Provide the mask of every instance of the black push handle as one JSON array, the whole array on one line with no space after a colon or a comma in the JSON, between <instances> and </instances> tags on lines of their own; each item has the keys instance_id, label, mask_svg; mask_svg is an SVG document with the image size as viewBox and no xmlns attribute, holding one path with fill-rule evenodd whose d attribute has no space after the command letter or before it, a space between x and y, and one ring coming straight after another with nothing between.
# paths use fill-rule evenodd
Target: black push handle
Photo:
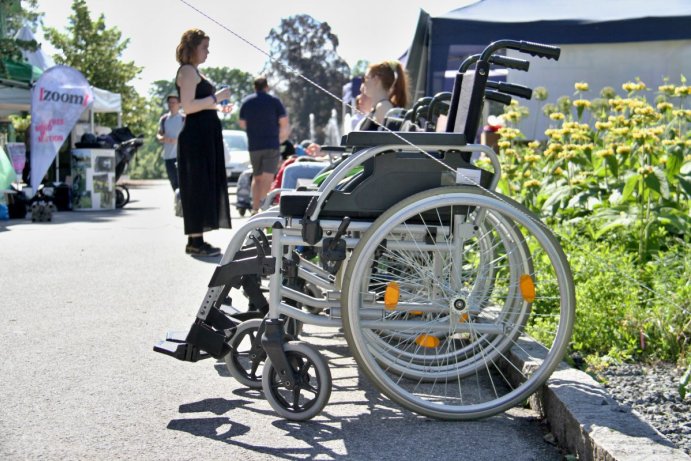
<instances>
[{"instance_id":1,"label":"black push handle","mask_svg":"<svg viewBox=\"0 0 691 461\"><path fill-rule=\"evenodd\" d=\"M497 91L491 90L485 90L485 98L489 100L495 101L505 105L509 105L513 99L509 95L501 93Z\"/></svg>"},{"instance_id":2,"label":"black push handle","mask_svg":"<svg viewBox=\"0 0 691 461\"><path fill-rule=\"evenodd\" d=\"M530 62L526 60L500 55L492 55L488 58L490 63L513 69L524 71L529 71ZM463 73L473 64L479 60L481 55L479 54L467 56L467 58L460 64L458 72Z\"/></svg>"},{"instance_id":3,"label":"black push handle","mask_svg":"<svg viewBox=\"0 0 691 461\"><path fill-rule=\"evenodd\" d=\"M421 117L425 119L425 121L427 120L428 116L429 108L429 104L422 104L424 105L417 106L413 116L413 122L418 123Z\"/></svg>"},{"instance_id":4,"label":"black push handle","mask_svg":"<svg viewBox=\"0 0 691 461\"><path fill-rule=\"evenodd\" d=\"M498 90L503 93L507 93L508 94L526 99L531 99L532 95L532 89L529 88L522 85L507 83L505 82L487 81L487 87Z\"/></svg>"},{"instance_id":5,"label":"black push handle","mask_svg":"<svg viewBox=\"0 0 691 461\"><path fill-rule=\"evenodd\" d=\"M561 52L560 48L553 46L532 42L511 40L505 39L493 42L484 49L480 57L480 60L486 61L497 51L501 49L512 49L535 56L558 60Z\"/></svg>"},{"instance_id":6,"label":"black push handle","mask_svg":"<svg viewBox=\"0 0 691 461\"><path fill-rule=\"evenodd\" d=\"M489 59L490 63L502 66L508 68L523 71L529 71L530 62L526 60L522 59L499 55L492 55Z\"/></svg>"},{"instance_id":7,"label":"black push handle","mask_svg":"<svg viewBox=\"0 0 691 461\"><path fill-rule=\"evenodd\" d=\"M554 46L541 44L539 43L525 41L521 41L519 51L529 54L533 56L544 57L544 58L558 60L560 56L560 48Z\"/></svg>"},{"instance_id":8,"label":"black push handle","mask_svg":"<svg viewBox=\"0 0 691 461\"><path fill-rule=\"evenodd\" d=\"M469 69L471 65L472 65L479 60L480 56L480 54L473 54L475 55L470 55L465 58L461 63L458 70L458 73L462 74L463 73Z\"/></svg>"},{"instance_id":9,"label":"black push handle","mask_svg":"<svg viewBox=\"0 0 691 461\"><path fill-rule=\"evenodd\" d=\"M451 99L451 92L440 92L435 95L430 103L428 110L427 119L430 120L439 114L442 108L445 107L448 111L448 103Z\"/></svg>"}]
</instances>

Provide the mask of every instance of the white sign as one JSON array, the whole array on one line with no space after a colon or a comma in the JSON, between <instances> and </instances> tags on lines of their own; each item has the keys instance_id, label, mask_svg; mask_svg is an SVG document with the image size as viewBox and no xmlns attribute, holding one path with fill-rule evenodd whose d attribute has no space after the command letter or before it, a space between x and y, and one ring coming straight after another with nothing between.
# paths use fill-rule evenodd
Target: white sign
<instances>
[{"instance_id":1,"label":"white sign","mask_svg":"<svg viewBox=\"0 0 691 461\"><path fill-rule=\"evenodd\" d=\"M67 140L69 134L84 110L90 107L93 102L93 92L87 81L81 73L75 69L67 66L55 66L44 72L32 89L31 121L31 187L36 191L63 143Z\"/></svg>"},{"instance_id":2,"label":"white sign","mask_svg":"<svg viewBox=\"0 0 691 461\"><path fill-rule=\"evenodd\" d=\"M479 169L457 168L456 173L456 184L467 185L480 185L481 177L481 171L483 171Z\"/></svg>"}]
</instances>

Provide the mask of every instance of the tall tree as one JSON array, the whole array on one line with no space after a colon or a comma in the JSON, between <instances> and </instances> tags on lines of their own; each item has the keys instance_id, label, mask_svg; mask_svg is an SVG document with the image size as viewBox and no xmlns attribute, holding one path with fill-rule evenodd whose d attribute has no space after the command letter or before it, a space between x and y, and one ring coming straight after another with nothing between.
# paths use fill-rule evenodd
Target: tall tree
<instances>
[{"instance_id":1,"label":"tall tree","mask_svg":"<svg viewBox=\"0 0 691 461\"><path fill-rule=\"evenodd\" d=\"M103 13L96 20L92 19L86 0L74 0L72 6L73 13L69 18L65 34L54 28L46 28L46 38L62 53L54 57L57 63L65 64L80 70L93 86L122 95L123 123L136 133L145 129L145 99L137 93L133 86L129 84L141 71L141 67L136 66L133 62L125 62L120 57L129 44L129 39L122 39L122 33L116 28L107 28ZM115 114L98 114L98 123L110 126L116 126Z\"/></svg>"},{"instance_id":2,"label":"tall tree","mask_svg":"<svg viewBox=\"0 0 691 461\"><path fill-rule=\"evenodd\" d=\"M323 142L323 130L331 115L331 110L335 108L340 115L340 104L333 98L301 77L301 74L340 98L343 85L349 77L349 66L337 53L338 39L327 22L320 22L308 15L302 14L283 19L278 27L271 30L267 38L272 59L265 65L265 73L274 80L278 80L277 87L288 110L294 136L298 141L309 137L309 114L314 113L317 135L315 141Z\"/></svg>"},{"instance_id":3,"label":"tall tree","mask_svg":"<svg viewBox=\"0 0 691 461\"><path fill-rule=\"evenodd\" d=\"M235 105L235 110L228 114L219 114L224 128L227 129L239 129L238 118L238 111L241 100L248 95L254 93L254 88L253 84L254 76L251 74L236 68L220 67L209 67L201 69L201 72L213 83L217 86L228 85L231 95L228 103Z\"/></svg>"},{"instance_id":4,"label":"tall tree","mask_svg":"<svg viewBox=\"0 0 691 461\"><path fill-rule=\"evenodd\" d=\"M36 40L26 41L14 39L14 35L23 25L28 24L34 29L41 19L42 14L35 11L37 4L37 0L24 0L27 8L23 8L19 0L0 0L0 59L0 77L7 77L5 66L2 59L22 61L22 49L32 51L37 48Z\"/></svg>"}]
</instances>

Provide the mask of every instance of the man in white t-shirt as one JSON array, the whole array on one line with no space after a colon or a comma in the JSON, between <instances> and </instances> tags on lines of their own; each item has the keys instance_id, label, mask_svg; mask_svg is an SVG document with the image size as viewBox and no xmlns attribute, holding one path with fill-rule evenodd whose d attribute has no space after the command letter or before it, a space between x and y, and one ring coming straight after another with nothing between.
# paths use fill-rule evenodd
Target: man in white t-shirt
<instances>
[{"instance_id":1,"label":"man in white t-shirt","mask_svg":"<svg viewBox=\"0 0 691 461\"><path fill-rule=\"evenodd\" d=\"M176 164L177 160L177 142L178 136L183 127L185 118L179 111L180 107L179 96L172 94L167 97L167 103L169 112L163 115L159 121L159 129L157 134L157 138L163 145L163 156L169 181L174 191L178 189L179 185L177 168Z\"/></svg>"}]
</instances>

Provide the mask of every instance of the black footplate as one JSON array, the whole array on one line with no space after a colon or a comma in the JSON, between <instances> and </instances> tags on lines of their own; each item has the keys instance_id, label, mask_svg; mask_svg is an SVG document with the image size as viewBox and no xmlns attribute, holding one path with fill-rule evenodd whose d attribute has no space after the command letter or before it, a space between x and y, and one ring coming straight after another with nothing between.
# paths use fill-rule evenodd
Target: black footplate
<instances>
[{"instance_id":1,"label":"black footplate","mask_svg":"<svg viewBox=\"0 0 691 461\"><path fill-rule=\"evenodd\" d=\"M188 332L168 332L166 340L158 342L154 347L154 351L168 355L183 361L195 362L204 358L213 357L219 359L224 357L230 350L229 342L235 332L238 321L230 318L216 308L212 308L206 322L197 318Z\"/></svg>"},{"instance_id":2,"label":"black footplate","mask_svg":"<svg viewBox=\"0 0 691 461\"><path fill-rule=\"evenodd\" d=\"M212 356L204 352L198 348L184 342L180 342L165 340L159 342L154 346L153 350L160 353L171 356L179 360L193 362L195 362Z\"/></svg>"}]
</instances>

